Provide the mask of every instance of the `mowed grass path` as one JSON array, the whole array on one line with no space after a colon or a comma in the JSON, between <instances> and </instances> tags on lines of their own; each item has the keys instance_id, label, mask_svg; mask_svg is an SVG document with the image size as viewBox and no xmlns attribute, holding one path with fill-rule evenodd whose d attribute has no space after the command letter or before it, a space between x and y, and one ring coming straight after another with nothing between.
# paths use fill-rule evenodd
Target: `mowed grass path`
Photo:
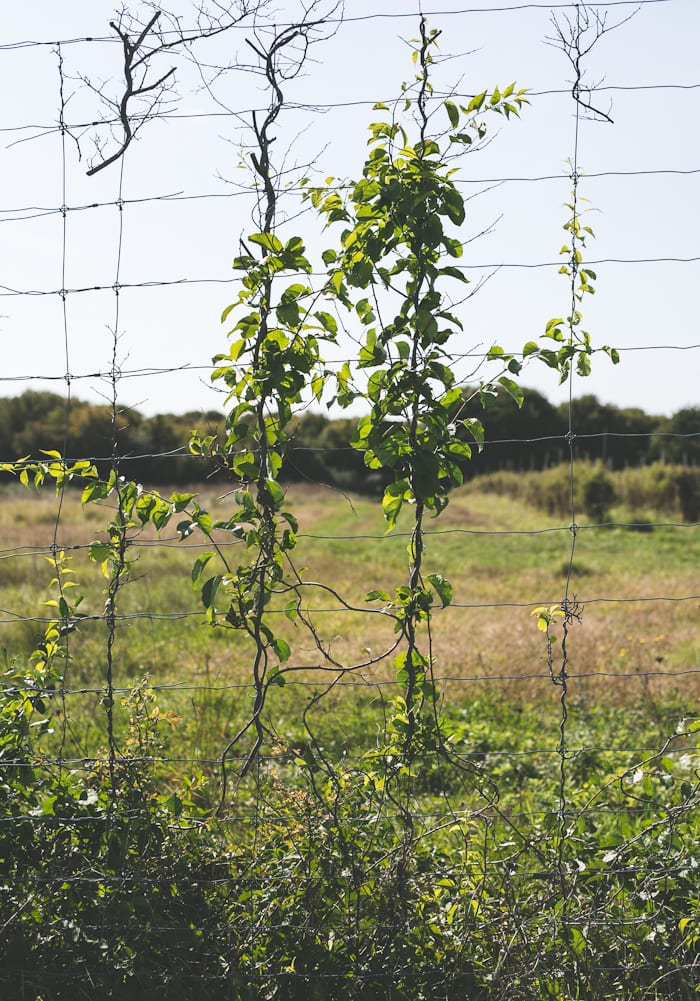
<instances>
[{"instance_id":1,"label":"mowed grass path","mask_svg":"<svg viewBox=\"0 0 700 1001\"><path fill-rule=\"evenodd\" d=\"M548 675L545 641L531 613L536 606L558 604L566 594L580 602L581 620L572 624L567 641L569 698L615 706L677 692L687 705L700 694L700 604L697 568L700 551L697 528L661 527L649 532L580 526L574 540L567 524L507 498L479 493L477 484L455 492L444 515L426 522L425 573L440 572L454 585L453 605L435 611L431 633L434 675L447 704L465 705L478 696L554 707L561 694ZM285 506L299 517L299 542L292 559L306 582L302 598L323 648L302 628L287 621L281 611L275 621L292 648L290 684L274 691L269 710L273 726L285 729L285 718L338 674L325 671L331 659L348 669L323 708L337 712L344 697L371 698L380 690L392 692L394 670L389 656L370 667L356 667L394 646L393 624L379 602L367 603L364 595L374 588L390 592L407 581L411 510L393 533L386 534L379 503L319 487L291 486ZM116 687L127 689L146 674L161 691L161 701L183 715L191 753L213 752L249 712L251 648L244 635L229 628L212 629L203 622L201 599L189 583L193 558L211 547L194 536L181 543L173 524L158 537L150 531L135 534L130 579L120 592L113 670ZM40 550L55 543L69 552L84 601L81 610L95 617L70 636L66 688L83 693L70 696L71 734L77 750L93 746L100 724L99 699L105 683L107 629L103 620L105 580L81 547L99 537L111 514L107 507L80 508L79 493L68 492L60 502L48 489L40 493L5 488L1 495L2 646L19 662L40 639L52 569ZM225 517L233 502L224 494L206 490L198 499L216 517ZM228 544L225 552L233 565L247 557L242 546ZM329 591L312 586L316 581L329 587L356 611L347 611ZM554 667L558 671L561 653L555 644Z\"/></svg>"}]
</instances>

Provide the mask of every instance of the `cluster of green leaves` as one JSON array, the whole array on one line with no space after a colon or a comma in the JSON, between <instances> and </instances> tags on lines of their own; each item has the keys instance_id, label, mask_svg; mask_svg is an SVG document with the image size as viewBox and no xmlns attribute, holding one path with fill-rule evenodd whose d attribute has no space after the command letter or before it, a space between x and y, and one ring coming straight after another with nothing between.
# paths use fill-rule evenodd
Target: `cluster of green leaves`
<instances>
[{"instance_id":1,"label":"cluster of green leaves","mask_svg":"<svg viewBox=\"0 0 700 1001\"><path fill-rule=\"evenodd\" d=\"M468 284L465 272L451 263L463 254L457 230L465 220L465 206L450 163L453 146L470 144L484 138L483 110L516 114L526 99L512 84L504 91L478 95L465 107L446 102L450 128L440 142L426 135L425 123L413 144L400 121L376 122L370 126L370 151L361 177L345 202L337 192L316 188L307 197L328 223L344 223L339 249L327 249L323 259L329 267L329 286L341 302L354 313L364 331L357 367L371 371L366 391L371 413L360 419L352 445L361 451L369 469L389 469L393 477L384 494L383 505L389 527L393 527L404 502L419 502L438 513L446 505L450 488L463 482L463 462L471 456L471 447L460 430L481 445L484 430L477 418L460 419L464 403L462 389L456 384L450 342L464 328L445 291L445 280ZM353 403L360 391L351 391L352 374L347 364L339 377L336 400L342 405ZM425 69L418 82L427 91L430 48L436 38L424 37L420 52ZM396 307L393 319L381 318L377 288L388 294L389 308ZM406 97L404 111L412 108L411 98ZM375 109L390 110L380 103ZM370 289L371 297L360 295Z\"/></svg>"},{"instance_id":2,"label":"cluster of green leaves","mask_svg":"<svg viewBox=\"0 0 700 1001\"><path fill-rule=\"evenodd\" d=\"M203 820L205 812L199 800L200 775L182 776L165 790L153 760L167 749L166 730L176 721L157 707L152 690L145 682L123 700L124 732L119 735L125 751L110 768L106 751L84 764L56 762L51 752L53 725L61 722L55 704L62 678L55 673L53 693L46 672L32 662L23 668L5 661L0 692L0 866L2 943L0 947L0 993L47 1001L82 996L126 999L138 995L186 998L201 996L198 980L220 974L220 963L211 953L207 934L225 921L225 897L212 875L219 864L225 873L226 854Z\"/></svg>"},{"instance_id":3,"label":"cluster of green leaves","mask_svg":"<svg viewBox=\"0 0 700 1001\"><path fill-rule=\"evenodd\" d=\"M348 407L360 395L370 411L359 420L351 445L361 452L368 470L381 470L387 475L381 504L390 531L407 503L415 509L407 582L392 595L374 590L367 595L369 601L381 600L392 613L402 644L393 661L405 694L395 702L392 728L394 745L399 734L408 765L415 749L440 746L440 728L434 726L436 693L431 681L430 623L436 595L443 607L451 602L452 588L440 573L423 574L423 519L426 512L440 513L448 503L450 490L463 482L464 466L472 454L472 442L481 447L484 432L480 419L464 415L464 393L455 376L453 341L465 329L449 292L468 284L468 278L456 263L463 254L459 231L465 220L465 202L455 180L454 154L485 139L487 114L517 115L528 98L513 85L478 94L466 105L444 102L445 128L435 137L426 104L432 95L431 66L439 32L429 31L422 19L420 38L415 41L413 55L417 71L413 85L404 87L402 114L370 124L369 150L360 179L351 185L345 198L334 187L310 188L306 197L328 225L341 224L338 246L327 249L322 256L328 269L327 289L352 315L362 332L354 371L347 362L338 375L335 402ZM501 355L504 371L497 381L521 402L523 397L511 376L520 372L521 362L495 347L491 356ZM369 372L365 391L353 388L361 371ZM493 384L481 388L482 396L495 395ZM391 111L386 104L377 104L375 110Z\"/></svg>"},{"instance_id":4,"label":"cluster of green leaves","mask_svg":"<svg viewBox=\"0 0 700 1001\"><path fill-rule=\"evenodd\" d=\"M274 596L284 596L286 616L293 621L299 619L301 576L292 561L298 527L296 517L286 509L280 480L293 413L307 387L320 402L328 378L319 345L336 340L337 324L333 314L319 307L320 298L308 280L312 267L301 239L295 236L283 242L276 233L276 195L270 156L271 138L268 131L282 106L277 60L281 48L298 33L292 31L277 38L265 58L265 72L272 91L270 109L262 127L255 126L258 149L251 161L263 185L259 207L264 229L250 235L233 267L241 273L241 286L236 300L223 311L222 322L233 319L229 351L214 358L213 381L223 381L229 389L226 441L193 433L189 446L192 454L212 456L240 483L234 494L237 509L211 526L241 542L247 555L236 566L230 565L220 548L197 557L192 572L192 584L200 589L209 622L245 632L253 646L251 678L255 694L251 722L230 740L222 756L223 778L222 809L226 793L226 757L251 725L256 735L244 768L244 773L262 748L265 731L261 716L270 684L284 683L280 666L290 658L290 646L278 631L270 611Z\"/></svg>"},{"instance_id":5,"label":"cluster of green leaves","mask_svg":"<svg viewBox=\"0 0 700 1001\"><path fill-rule=\"evenodd\" d=\"M77 477L89 477L97 475L94 465L88 459L82 459L72 463L66 462L57 450L49 450L41 449L42 454L48 456L46 460L32 460L28 455L13 461L0 463L0 471L15 476L23 486L28 487L32 482L35 487L40 487L46 482L54 482L57 492Z\"/></svg>"},{"instance_id":6,"label":"cluster of green leaves","mask_svg":"<svg viewBox=\"0 0 700 1001\"><path fill-rule=\"evenodd\" d=\"M594 348L589 332L582 328L583 316L580 307L586 295L592 295L596 292L593 283L597 278L596 273L583 263L583 251L588 237L595 237L590 226L582 224L580 202L584 201L575 188L570 201L564 205L571 215L562 228L569 234L569 242L560 247L560 255L565 255L567 260L559 269L559 273L568 277L571 284L572 308L569 316L551 318L546 324L544 337L560 345L556 350L549 348L540 348L537 355L545 364L559 372L561 383L568 379L573 362L577 374L584 377L590 375L592 354L599 350L608 355L613 364L618 364L620 359L618 349L607 345Z\"/></svg>"}]
</instances>

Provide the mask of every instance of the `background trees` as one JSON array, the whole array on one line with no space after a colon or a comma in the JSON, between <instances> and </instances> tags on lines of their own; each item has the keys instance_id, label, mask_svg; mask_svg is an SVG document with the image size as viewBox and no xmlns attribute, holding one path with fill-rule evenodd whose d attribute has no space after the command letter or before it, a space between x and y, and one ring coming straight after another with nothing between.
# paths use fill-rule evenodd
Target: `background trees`
<instances>
[{"instance_id":1,"label":"background trees","mask_svg":"<svg viewBox=\"0 0 700 1001\"><path fill-rule=\"evenodd\" d=\"M700 408L685 408L669 418L602 403L589 393L573 400L572 412L576 434L573 454L582 461L600 461L613 470L659 462L689 466L700 465ZM42 449L55 449L72 457L89 457L105 470L111 458L113 431L112 408L73 400L67 428L64 399L56 393L27 391L20 396L0 398L0 459L25 455L38 457ZM180 485L204 481L217 471L216 463L192 459L187 448L191 430L197 426L203 433L224 436L224 413L216 411L145 416L133 407L118 407L116 423L120 462L124 474L152 485ZM509 393L502 391L492 398L485 417L487 428L485 448L464 465L469 475L503 470L524 471L545 469L567 459L568 406L553 406L540 392L526 388L522 408L518 408ZM333 418L317 409L293 418L284 466L285 480L337 485L342 488L371 494L380 489L382 475L366 468L359 453L350 446L356 422L349 418ZM480 403L476 398L465 407L466 416L485 416Z\"/></svg>"}]
</instances>

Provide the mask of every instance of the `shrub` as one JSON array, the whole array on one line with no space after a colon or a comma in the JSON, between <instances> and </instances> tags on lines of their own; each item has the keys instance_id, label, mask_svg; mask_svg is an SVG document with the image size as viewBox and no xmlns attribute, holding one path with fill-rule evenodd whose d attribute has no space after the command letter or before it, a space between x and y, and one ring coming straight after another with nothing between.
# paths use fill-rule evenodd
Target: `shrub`
<instances>
[{"instance_id":1,"label":"shrub","mask_svg":"<svg viewBox=\"0 0 700 1001\"><path fill-rule=\"evenodd\" d=\"M698 522L700 518L700 469L683 469L676 474L675 480L680 511L685 522Z\"/></svg>"},{"instance_id":2,"label":"shrub","mask_svg":"<svg viewBox=\"0 0 700 1001\"><path fill-rule=\"evenodd\" d=\"M51 766L51 696L46 696L46 679L38 672L21 672L10 666L0 696L0 810L4 821L0 828L0 878L3 884L0 913L3 935L0 947L0 996L54 1001L65 998L200 998L199 982L209 979L224 984L218 948L212 943L226 923L224 884L228 874L226 854L191 798L196 782L184 781L177 792L160 792L153 765L166 746L161 730L174 720L159 710L148 684L138 685L123 703L128 716L124 732L119 735L126 754L88 770Z\"/></svg>"},{"instance_id":3,"label":"shrub","mask_svg":"<svg viewBox=\"0 0 700 1001\"><path fill-rule=\"evenodd\" d=\"M659 512L670 512L676 510L678 501L675 481L676 467L656 463L648 466L626 469L615 475L615 483L619 501L631 510L643 510Z\"/></svg>"},{"instance_id":4,"label":"shrub","mask_svg":"<svg viewBox=\"0 0 700 1001\"><path fill-rule=\"evenodd\" d=\"M602 523L608 519L610 509L616 499L616 493L612 477L603 465L598 463L591 466L583 467L583 474L577 484L581 506L586 515L598 523Z\"/></svg>"}]
</instances>

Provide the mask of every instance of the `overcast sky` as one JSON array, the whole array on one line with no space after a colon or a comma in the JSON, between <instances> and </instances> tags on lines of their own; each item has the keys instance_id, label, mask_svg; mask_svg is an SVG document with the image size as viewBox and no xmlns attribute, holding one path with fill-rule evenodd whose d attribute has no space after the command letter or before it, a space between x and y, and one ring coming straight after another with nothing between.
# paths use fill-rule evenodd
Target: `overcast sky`
<instances>
[{"instance_id":1,"label":"overcast sky","mask_svg":"<svg viewBox=\"0 0 700 1001\"><path fill-rule=\"evenodd\" d=\"M241 71L225 74L207 91L193 65L171 53L159 59L155 72L176 68L173 101L158 120L146 124L121 161L88 178L98 141L109 155L119 145L99 121L107 111L80 76L119 98L122 51L109 25L115 6L103 0L33 0L4 8L0 67L3 170L0 329L2 348L0 393L12 396L30 387L65 392L68 371L74 396L93 400L109 396L115 326L120 399L149 413L220 407L223 399L209 384L210 357L227 347L220 312L236 296L231 263L241 236L252 229L253 198L242 148L249 140L249 110L267 104L260 79ZM595 343L621 348L620 366L596 357L592 377L575 383L574 395L592 391L604 401L666 414L699 403L697 387L700 346L696 301L700 277L700 154L698 132L700 6L696 0L660 0L654 3L597 5L609 26L633 13L631 20L601 37L585 63L586 81L600 85L594 101L614 122L583 121L577 150L582 194L590 200L589 223L597 234L585 253L598 275L596 295L584 303L585 323ZM487 149L464 157L458 177L470 199L464 240L490 230L466 246L462 262L472 279L493 275L461 311L465 331L458 352L483 351L495 342L514 350L540 335L548 318L568 312L568 282L557 273L575 138L570 66L561 50L546 41L554 33L550 3L505 10L507 0L423 0L422 9L442 35L436 89L465 95L514 81L532 91L531 104L519 121L501 124ZM360 172L373 101L393 99L413 73L406 39L417 34L418 0L346 0L346 21L313 49L303 77L289 82L284 94L293 105L281 117L276 152L295 178L294 166L344 179ZM244 25L195 50L203 63L250 62ZM311 216L299 216L286 225L286 234L299 233L316 252L328 242ZM566 397L551 371L527 370L522 379L557 402ZM64 116L72 134L62 137L57 127L61 107L59 53L63 62ZM297 3L277 4L279 22L299 16ZM192 4L179 0L170 7L192 25ZM457 375L469 379L474 363L465 359ZM350 346L340 343L334 357L348 357ZM296 213L294 195L288 195L287 212ZM558 18L573 9L559 6Z\"/></svg>"}]
</instances>

